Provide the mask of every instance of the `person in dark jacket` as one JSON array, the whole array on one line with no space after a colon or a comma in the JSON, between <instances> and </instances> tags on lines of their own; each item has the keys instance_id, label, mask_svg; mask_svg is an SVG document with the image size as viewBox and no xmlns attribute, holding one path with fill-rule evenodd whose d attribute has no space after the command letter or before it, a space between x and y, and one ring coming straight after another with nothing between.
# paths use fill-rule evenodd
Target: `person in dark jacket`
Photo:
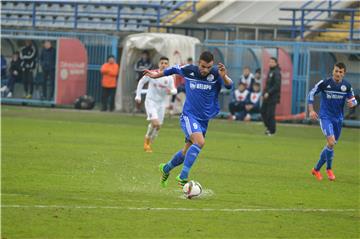
<instances>
[{"instance_id":1,"label":"person in dark jacket","mask_svg":"<svg viewBox=\"0 0 360 239\"><path fill-rule=\"evenodd\" d=\"M10 72L8 83L7 81L6 90L6 97L13 97L15 83L20 81L21 79L21 74L20 76L21 70L21 63L19 55L19 52L16 51L12 56L12 59L10 63L9 74Z\"/></svg>"},{"instance_id":2,"label":"person in dark jacket","mask_svg":"<svg viewBox=\"0 0 360 239\"><path fill-rule=\"evenodd\" d=\"M7 62L4 56L2 54L1 57L1 80L5 80L7 77Z\"/></svg>"},{"instance_id":3,"label":"person in dark jacket","mask_svg":"<svg viewBox=\"0 0 360 239\"><path fill-rule=\"evenodd\" d=\"M141 57L136 63L134 69L137 74L137 81L139 81L143 76L143 71L146 69L151 69L152 67L152 65L149 52L145 50L145 51L142 52Z\"/></svg>"},{"instance_id":4,"label":"person in dark jacket","mask_svg":"<svg viewBox=\"0 0 360 239\"><path fill-rule=\"evenodd\" d=\"M31 40L27 40L25 41L25 45L22 49L21 47L20 56L22 72L22 78L24 86L25 93L25 97L29 99L32 98L33 88L34 88L33 79L33 72L36 66L36 63L37 51Z\"/></svg>"},{"instance_id":5,"label":"person in dark jacket","mask_svg":"<svg viewBox=\"0 0 360 239\"><path fill-rule=\"evenodd\" d=\"M45 99L51 100L52 97L53 99L54 93L55 74L56 60L56 51L52 46L51 42L47 39L44 43L43 49L40 56L40 62L42 69L43 73L42 92L42 98ZM50 93L48 97L47 95L47 89L48 81L50 84Z\"/></svg>"},{"instance_id":6,"label":"person in dark jacket","mask_svg":"<svg viewBox=\"0 0 360 239\"><path fill-rule=\"evenodd\" d=\"M263 91L263 100L261 109L261 113L264 124L266 128L265 134L269 136L275 134L276 130L276 125L275 116L276 104L280 103L281 80L281 75L280 70L277 59L275 57L271 57L269 63L270 70L269 71L266 82L265 87Z\"/></svg>"}]
</instances>

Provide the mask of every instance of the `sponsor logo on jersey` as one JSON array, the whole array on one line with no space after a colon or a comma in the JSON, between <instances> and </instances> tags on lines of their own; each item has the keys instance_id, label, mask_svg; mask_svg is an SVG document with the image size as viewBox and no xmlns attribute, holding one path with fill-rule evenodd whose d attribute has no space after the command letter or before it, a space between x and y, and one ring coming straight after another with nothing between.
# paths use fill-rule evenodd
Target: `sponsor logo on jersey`
<instances>
[{"instance_id":1,"label":"sponsor logo on jersey","mask_svg":"<svg viewBox=\"0 0 360 239\"><path fill-rule=\"evenodd\" d=\"M209 74L207 77L207 81L213 81L214 79L214 75L213 74Z\"/></svg>"},{"instance_id":2,"label":"sponsor logo on jersey","mask_svg":"<svg viewBox=\"0 0 360 239\"><path fill-rule=\"evenodd\" d=\"M327 99L343 99L344 97L344 95L340 95L328 93L326 95Z\"/></svg>"},{"instance_id":3,"label":"sponsor logo on jersey","mask_svg":"<svg viewBox=\"0 0 360 239\"><path fill-rule=\"evenodd\" d=\"M212 88L212 86L210 85L198 83L192 83L191 81L190 85L190 89L192 90L196 89L207 90L211 90Z\"/></svg>"},{"instance_id":4,"label":"sponsor logo on jersey","mask_svg":"<svg viewBox=\"0 0 360 239\"><path fill-rule=\"evenodd\" d=\"M344 85L342 85L340 89L341 89L341 91L345 92L347 89L348 88Z\"/></svg>"}]
</instances>

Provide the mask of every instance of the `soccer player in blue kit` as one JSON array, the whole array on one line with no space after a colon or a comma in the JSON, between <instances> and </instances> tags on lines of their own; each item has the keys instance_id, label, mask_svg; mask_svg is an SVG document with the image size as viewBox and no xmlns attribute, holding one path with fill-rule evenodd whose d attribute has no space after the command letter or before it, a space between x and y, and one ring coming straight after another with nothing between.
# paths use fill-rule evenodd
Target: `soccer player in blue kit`
<instances>
[{"instance_id":1,"label":"soccer player in blue kit","mask_svg":"<svg viewBox=\"0 0 360 239\"><path fill-rule=\"evenodd\" d=\"M320 155L320 158L315 166L312 170L312 174L319 180L322 180L322 176L320 172L321 167L326 163L327 164L326 168L328 179L332 181L335 180L335 176L332 170L332 164L334 153L334 147L340 136L343 118L343 109L346 101L349 108L353 107L357 105L357 102L354 96L350 83L343 79L346 72L346 66L340 62L334 65L332 77L319 81L310 92L308 98L308 108L311 119L315 120L319 120L321 129L327 140L327 143ZM314 110L313 104L314 96L321 92L320 110L318 115Z\"/></svg>"},{"instance_id":2,"label":"soccer player in blue kit","mask_svg":"<svg viewBox=\"0 0 360 239\"><path fill-rule=\"evenodd\" d=\"M205 136L207 129L209 120L215 117L219 112L218 96L222 86L230 89L233 84L232 80L227 76L227 71L224 65L221 63L214 67L214 58L211 52L206 51L201 53L199 59L198 66L193 65L175 66L165 69L163 72L157 73L145 70L145 74L152 78L157 78L174 74L178 74L184 77L185 83L186 98L180 120L181 127L185 135L185 144L184 148L178 151L168 163L159 165L161 174L161 185L166 188L168 178L171 170L179 165L184 164L181 173L176 178L180 187L188 182L188 178L189 172L205 143Z\"/></svg>"}]
</instances>

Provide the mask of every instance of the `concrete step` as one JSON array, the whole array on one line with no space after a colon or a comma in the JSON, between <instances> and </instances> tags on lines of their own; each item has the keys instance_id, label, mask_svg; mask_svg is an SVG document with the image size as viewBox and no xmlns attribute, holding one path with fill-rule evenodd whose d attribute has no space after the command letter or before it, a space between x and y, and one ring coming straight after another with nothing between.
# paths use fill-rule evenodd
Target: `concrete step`
<instances>
[{"instance_id":1,"label":"concrete step","mask_svg":"<svg viewBox=\"0 0 360 239\"><path fill-rule=\"evenodd\" d=\"M352 16L344 16L344 18L346 21L350 21L351 17ZM360 16L356 15L355 17L354 15L354 20L359 21L360 21Z\"/></svg>"},{"instance_id":2,"label":"concrete step","mask_svg":"<svg viewBox=\"0 0 360 239\"><path fill-rule=\"evenodd\" d=\"M344 23L342 23L332 24L332 27L340 29L350 29L350 23L348 22ZM360 23L354 23L354 28L360 28Z\"/></svg>"},{"instance_id":3,"label":"concrete step","mask_svg":"<svg viewBox=\"0 0 360 239\"><path fill-rule=\"evenodd\" d=\"M323 36L334 37L345 38L349 37L349 33L347 32L323 32L319 34L321 35L319 36Z\"/></svg>"},{"instance_id":4,"label":"concrete step","mask_svg":"<svg viewBox=\"0 0 360 239\"><path fill-rule=\"evenodd\" d=\"M322 36L318 36L311 39L314 41L329 42L347 42L347 38L331 37Z\"/></svg>"}]
</instances>

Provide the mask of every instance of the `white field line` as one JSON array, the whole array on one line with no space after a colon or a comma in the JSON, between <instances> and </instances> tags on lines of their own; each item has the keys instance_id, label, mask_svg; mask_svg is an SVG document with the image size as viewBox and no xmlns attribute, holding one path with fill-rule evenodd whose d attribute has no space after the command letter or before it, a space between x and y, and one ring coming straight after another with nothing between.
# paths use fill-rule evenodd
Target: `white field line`
<instances>
[{"instance_id":1,"label":"white field line","mask_svg":"<svg viewBox=\"0 0 360 239\"><path fill-rule=\"evenodd\" d=\"M2 208L46 208L44 209L53 208L76 209L111 209L120 210L143 211L195 211L218 212L359 212L360 209L338 208L181 208L183 207L177 208L163 208L141 207L133 207L111 206L107 206L85 205L1 205Z\"/></svg>"}]
</instances>

